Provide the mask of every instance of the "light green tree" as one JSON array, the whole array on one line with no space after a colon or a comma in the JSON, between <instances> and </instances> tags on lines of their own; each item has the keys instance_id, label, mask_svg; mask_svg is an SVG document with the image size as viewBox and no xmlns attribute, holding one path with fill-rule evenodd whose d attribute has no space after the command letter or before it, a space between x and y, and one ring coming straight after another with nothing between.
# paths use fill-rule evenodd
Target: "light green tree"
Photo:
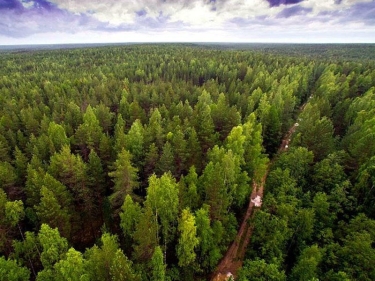
<instances>
[{"instance_id":1,"label":"light green tree","mask_svg":"<svg viewBox=\"0 0 375 281\"><path fill-rule=\"evenodd\" d=\"M60 260L54 265L55 273L54 280L59 281L68 281L72 280L83 281L90 281L89 276L86 270L86 261L83 257L81 253L77 251L73 248L70 248L66 254L65 258Z\"/></svg>"},{"instance_id":2,"label":"light green tree","mask_svg":"<svg viewBox=\"0 0 375 281\"><path fill-rule=\"evenodd\" d=\"M196 211L195 216L197 231L197 236L199 240L196 251L197 255L197 261L198 263L204 271L208 271L218 264L217 263L221 256L220 249L218 245L220 241L215 240L216 237L214 233L209 215L209 205L203 205L203 207Z\"/></svg>"},{"instance_id":3,"label":"light green tree","mask_svg":"<svg viewBox=\"0 0 375 281\"><path fill-rule=\"evenodd\" d=\"M51 152L59 152L64 145L68 145L69 144L69 140L66 135L65 130L63 126L52 121L49 124L47 133L50 141L52 145Z\"/></svg>"},{"instance_id":4,"label":"light green tree","mask_svg":"<svg viewBox=\"0 0 375 281\"><path fill-rule=\"evenodd\" d=\"M122 230L125 237L132 237L134 233L137 224L141 216L141 209L140 205L136 202L133 202L133 201L130 195L126 195L125 198L124 202L121 208L120 217L120 225Z\"/></svg>"},{"instance_id":5,"label":"light green tree","mask_svg":"<svg viewBox=\"0 0 375 281\"><path fill-rule=\"evenodd\" d=\"M87 271L89 275L89 280L93 281L112 280L135 280L135 276L133 272L131 266L131 262L127 258L119 247L118 239L116 235L112 235L108 233L104 233L100 239L101 243L100 248L96 245L86 251L85 255L87 262Z\"/></svg>"},{"instance_id":6,"label":"light green tree","mask_svg":"<svg viewBox=\"0 0 375 281\"><path fill-rule=\"evenodd\" d=\"M140 120L138 119L136 120L135 120L125 138L125 148L132 154L134 158L132 160L134 164L136 167L140 167L143 160L144 154L144 142L145 144L144 135L144 129Z\"/></svg>"},{"instance_id":7,"label":"light green tree","mask_svg":"<svg viewBox=\"0 0 375 281\"><path fill-rule=\"evenodd\" d=\"M61 237L59 232L57 228L53 229L46 224L42 224L40 230L38 234L38 239L42 248L42 250L40 258L44 269L52 269L55 263L62 259L66 253L68 249L68 243L66 238Z\"/></svg>"},{"instance_id":8,"label":"light green tree","mask_svg":"<svg viewBox=\"0 0 375 281\"><path fill-rule=\"evenodd\" d=\"M159 178L156 177L156 175L152 175L149 179L149 186L147 190L147 193L145 205L150 207L154 215L156 223L160 219L164 241L164 258L166 258L166 252L167 242L169 242L169 235L174 233L174 224L178 211L178 189L177 184L175 180L170 173L165 173Z\"/></svg>"},{"instance_id":9,"label":"light green tree","mask_svg":"<svg viewBox=\"0 0 375 281\"><path fill-rule=\"evenodd\" d=\"M195 217L191 213L189 209L184 209L179 220L178 228L179 232L179 241L177 247L177 254L179 261L179 266L186 267L190 265L195 261L196 257L195 248L199 245L199 240L197 237L197 228L195 224Z\"/></svg>"},{"instance_id":10,"label":"light green tree","mask_svg":"<svg viewBox=\"0 0 375 281\"><path fill-rule=\"evenodd\" d=\"M7 259L1 256L0 259L0 281L26 281L30 280L30 271L26 268L19 265L15 260Z\"/></svg>"},{"instance_id":11,"label":"light green tree","mask_svg":"<svg viewBox=\"0 0 375 281\"><path fill-rule=\"evenodd\" d=\"M165 279L166 268L163 259L163 253L160 246L156 246L151 260L152 268L151 280L154 281L164 281Z\"/></svg>"},{"instance_id":12,"label":"light green tree","mask_svg":"<svg viewBox=\"0 0 375 281\"><path fill-rule=\"evenodd\" d=\"M123 250L119 249L116 252L111 265L110 269L111 281L138 281L140 280L139 276L135 274L132 266L132 262L128 259L122 251Z\"/></svg>"},{"instance_id":13,"label":"light green tree","mask_svg":"<svg viewBox=\"0 0 375 281\"><path fill-rule=\"evenodd\" d=\"M5 217L7 222L13 227L17 225L23 218L25 214L24 212L24 208L23 203L21 200L16 200L14 201L9 201L5 203Z\"/></svg>"}]
</instances>

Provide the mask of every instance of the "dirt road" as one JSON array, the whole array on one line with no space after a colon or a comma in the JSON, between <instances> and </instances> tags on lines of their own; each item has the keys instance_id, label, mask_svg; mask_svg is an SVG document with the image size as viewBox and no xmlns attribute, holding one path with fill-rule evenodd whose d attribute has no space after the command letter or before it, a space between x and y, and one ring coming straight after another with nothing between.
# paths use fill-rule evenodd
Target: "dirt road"
<instances>
[{"instance_id":1,"label":"dirt road","mask_svg":"<svg viewBox=\"0 0 375 281\"><path fill-rule=\"evenodd\" d=\"M250 225L249 220L261 206L261 203L263 198L264 184L269 172L269 166L268 166L264 175L259 183L253 181L252 188L252 192L250 196L249 204L247 210L235 239L220 262L212 276L211 281L221 281L228 280L232 275L235 280L237 276L238 271L242 266L248 244L249 244L254 227L254 225ZM280 153L287 150L293 134L299 125L298 123L294 123L292 127L288 131L282 140L278 153ZM306 105L306 103L300 107L300 111L303 111Z\"/></svg>"},{"instance_id":2,"label":"dirt road","mask_svg":"<svg viewBox=\"0 0 375 281\"><path fill-rule=\"evenodd\" d=\"M259 184L254 181L252 187L253 189L250 197L251 199L239 230L234 241L229 248L227 252L219 264L213 276L212 280L217 281L228 280L231 274L236 277L238 269L241 268L247 247L250 240L253 229L253 226L248 224L249 220L257 209L261 207L261 202L260 206L256 199L258 195L262 200L263 196L263 192L265 180L268 173L267 171Z\"/></svg>"}]
</instances>

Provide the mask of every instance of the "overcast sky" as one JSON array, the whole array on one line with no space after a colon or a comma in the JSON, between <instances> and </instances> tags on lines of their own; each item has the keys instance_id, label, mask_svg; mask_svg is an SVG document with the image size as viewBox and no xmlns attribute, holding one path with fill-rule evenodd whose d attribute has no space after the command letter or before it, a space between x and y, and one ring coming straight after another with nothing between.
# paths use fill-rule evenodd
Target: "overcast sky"
<instances>
[{"instance_id":1,"label":"overcast sky","mask_svg":"<svg viewBox=\"0 0 375 281\"><path fill-rule=\"evenodd\" d=\"M21 0L0 0L0 45L11 44L89 43L112 42L302 42L310 43L331 42L375 42L375 0L181 0Z\"/></svg>"}]
</instances>

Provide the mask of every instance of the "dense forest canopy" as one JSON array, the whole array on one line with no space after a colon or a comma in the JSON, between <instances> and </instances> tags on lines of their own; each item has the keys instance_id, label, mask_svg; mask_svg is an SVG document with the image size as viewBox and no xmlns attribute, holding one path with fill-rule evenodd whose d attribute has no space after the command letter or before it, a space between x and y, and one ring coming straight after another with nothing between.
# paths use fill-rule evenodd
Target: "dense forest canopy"
<instances>
[{"instance_id":1,"label":"dense forest canopy","mask_svg":"<svg viewBox=\"0 0 375 281\"><path fill-rule=\"evenodd\" d=\"M252 181L258 181L269 170L262 207L250 221L255 227L238 280L375 280L375 141L375 64L372 55L375 49L372 45L328 46L291 46L283 45L253 48L243 45L149 44L50 50L2 51L0 58L0 280L207 280L234 238L249 200ZM286 152L277 153L282 138L296 121L297 126Z\"/></svg>"}]
</instances>

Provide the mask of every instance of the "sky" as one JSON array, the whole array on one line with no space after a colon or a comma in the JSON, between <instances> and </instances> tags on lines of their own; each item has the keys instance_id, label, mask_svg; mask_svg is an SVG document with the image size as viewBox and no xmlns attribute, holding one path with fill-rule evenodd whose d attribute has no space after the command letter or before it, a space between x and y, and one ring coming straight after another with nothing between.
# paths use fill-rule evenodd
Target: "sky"
<instances>
[{"instance_id":1,"label":"sky","mask_svg":"<svg viewBox=\"0 0 375 281\"><path fill-rule=\"evenodd\" d=\"M92 43L151 42L250 42L299 43L375 43L375 0L180 0L20 0L0 0L0 45L37 44Z\"/></svg>"}]
</instances>

